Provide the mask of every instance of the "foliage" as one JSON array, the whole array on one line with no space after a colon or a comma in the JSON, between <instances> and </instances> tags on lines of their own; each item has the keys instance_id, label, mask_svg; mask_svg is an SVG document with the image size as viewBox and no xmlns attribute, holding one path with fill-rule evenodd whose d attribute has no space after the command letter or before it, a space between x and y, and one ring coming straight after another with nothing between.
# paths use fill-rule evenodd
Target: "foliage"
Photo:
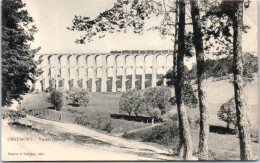
<instances>
[{"instance_id":1,"label":"foliage","mask_svg":"<svg viewBox=\"0 0 260 163\"><path fill-rule=\"evenodd\" d=\"M8 106L12 104L12 100L18 100L18 101L22 99L21 95L22 95L30 90L28 83L27 85L28 80L34 82L34 79L40 71L37 68L37 62L33 60L35 54L40 48L32 50L30 47L30 42L34 40L33 34L38 31L35 25L32 25L33 19L29 16L28 11L24 9L25 5L22 2L22 0L3 0L2 3L2 106Z\"/></svg>"},{"instance_id":2,"label":"foliage","mask_svg":"<svg viewBox=\"0 0 260 163\"><path fill-rule=\"evenodd\" d=\"M100 130L107 131L109 133L113 130L114 126L113 128L112 123L109 114L105 113L96 112L92 112L88 114L86 114L84 115L76 118L74 123L82 125L87 126Z\"/></svg>"},{"instance_id":3,"label":"foliage","mask_svg":"<svg viewBox=\"0 0 260 163\"><path fill-rule=\"evenodd\" d=\"M140 91L134 90L130 90L126 92L123 93L121 97L119 102L119 106L120 112L124 112L129 114L129 117L133 111L137 117L139 113L140 114L147 112L150 116L158 118L163 114L170 109L172 105L170 101L171 97L171 93L170 88L164 87L156 87L152 88L147 88L144 90L138 90Z\"/></svg>"},{"instance_id":4,"label":"foliage","mask_svg":"<svg viewBox=\"0 0 260 163\"><path fill-rule=\"evenodd\" d=\"M58 91L54 90L56 91L51 92L50 97L49 95L48 100L54 107L54 109L60 111L63 106L63 93L59 91Z\"/></svg>"},{"instance_id":5,"label":"foliage","mask_svg":"<svg viewBox=\"0 0 260 163\"><path fill-rule=\"evenodd\" d=\"M73 20L73 25L69 30L85 31L86 33L80 38L74 42L84 44L86 40L90 42L93 38L98 36L100 38L104 37L106 33L125 32L127 28L132 29L134 33L142 33L144 25L144 20L149 18L152 14L157 15L161 14L162 11L161 4L157 4L150 0L144 1L118 0L111 9L107 10L103 12L96 18L91 21L90 17L75 16Z\"/></svg>"},{"instance_id":6,"label":"foliage","mask_svg":"<svg viewBox=\"0 0 260 163\"><path fill-rule=\"evenodd\" d=\"M2 109L2 118L3 120L6 119L10 122L17 122L20 120L18 119L26 118L26 114L22 111L19 110L19 111L14 110Z\"/></svg>"},{"instance_id":7,"label":"foliage","mask_svg":"<svg viewBox=\"0 0 260 163\"><path fill-rule=\"evenodd\" d=\"M165 114L168 110L170 110L172 104L171 104L170 100L172 96L172 93L169 87L163 87L159 86L159 87L148 88L144 90L144 94L143 95L145 105L149 113L149 110L157 108L161 111L161 114Z\"/></svg>"},{"instance_id":8,"label":"foliage","mask_svg":"<svg viewBox=\"0 0 260 163\"><path fill-rule=\"evenodd\" d=\"M214 78L226 76L230 74L232 74L233 71L232 58L229 56L224 58L213 60L215 59L207 59L204 64L207 76L207 78L214 77ZM184 104L190 107L195 107L198 103L198 101L195 94L195 90L193 90L192 86L190 82L190 81L195 79L196 81L197 66L195 63L189 71L185 65L184 72L184 76L185 80L184 87ZM244 65L244 73L243 71L245 81L250 80L248 79L252 78L252 74L258 72L258 62L257 57L252 54L248 53L246 53L245 52L243 61ZM164 77L158 81L157 85L161 85L164 78L170 79L167 83L168 86L174 86L173 74L173 70L172 69L168 71ZM175 98L172 100L175 105Z\"/></svg>"},{"instance_id":9,"label":"foliage","mask_svg":"<svg viewBox=\"0 0 260 163\"><path fill-rule=\"evenodd\" d=\"M248 79L251 78L252 78L252 74L258 72L258 57L254 56L253 54L247 53L245 55L244 53L243 66L243 74L244 78Z\"/></svg>"},{"instance_id":10,"label":"foliage","mask_svg":"<svg viewBox=\"0 0 260 163\"><path fill-rule=\"evenodd\" d=\"M154 118L155 118L159 119L161 115L161 110L157 108L149 108L148 106L147 111L153 119Z\"/></svg>"},{"instance_id":11,"label":"foliage","mask_svg":"<svg viewBox=\"0 0 260 163\"><path fill-rule=\"evenodd\" d=\"M194 111L190 114L188 114L188 118L189 124L191 129L197 129L199 127L200 119L199 113L196 111L195 113ZM173 122L178 123L178 115L176 111L175 110L171 110L167 112L166 116L168 117L165 117L169 119Z\"/></svg>"},{"instance_id":12,"label":"foliage","mask_svg":"<svg viewBox=\"0 0 260 163\"><path fill-rule=\"evenodd\" d=\"M232 62L233 64L232 58L229 56L224 58L213 60L215 59L209 59L205 61L205 68L207 76L207 78L212 77L219 77L226 76L233 73L233 67ZM248 53L246 53L244 54L243 65L244 69L243 74L245 79L252 78L252 74L258 72L258 62L257 57L252 54ZM188 76L192 79L196 79L196 72L197 66L195 63L192 68L188 73L189 74Z\"/></svg>"},{"instance_id":13,"label":"foliage","mask_svg":"<svg viewBox=\"0 0 260 163\"><path fill-rule=\"evenodd\" d=\"M135 132L128 133L126 132L123 136L123 138L128 139L139 140L143 142L151 142L160 144L171 148L171 150L177 150L178 143L179 139L179 133L178 124L176 123L164 123L161 125L155 126L151 128L142 130Z\"/></svg>"},{"instance_id":14,"label":"foliage","mask_svg":"<svg viewBox=\"0 0 260 163\"><path fill-rule=\"evenodd\" d=\"M74 107L75 106L82 106L87 107L89 105L91 97L89 91L86 89L77 89L75 88L70 91L68 93Z\"/></svg>"},{"instance_id":15,"label":"foliage","mask_svg":"<svg viewBox=\"0 0 260 163\"><path fill-rule=\"evenodd\" d=\"M235 103L234 98L231 98L228 102L224 103L220 108L217 114L218 114L219 119L227 123L227 127L228 129L230 128L230 124L234 124L236 127L237 121L237 119L235 107Z\"/></svg>"},{"instance_id":16,"label":"foliage","mask_svg":"<svg viewBox=\"0 0 260 163\"><path fill-rule=\"evenodd\" d=\"M187 67L185 65L184 72L184 85L183 89L184 93L184 104L189 107L193 108L197 108L196 107L198 103L198 100L195 94L196 91L192 88L191 81L191 79L194 74L190 73ZM167 83L168 86L174 86L173 74L173 70L171 68L166 74L161 80L161 81L165 78L170 79ZM171 100L172 104L176 105L176 99L174 96ZM158 82L157 84L159 84Z\"/></svg>"},{"instance_id":17,"label":"foliage","mask_svg":"<svg viewBox=\"0 0 260 163\"><path fill-rule=\"evenodd\" d=\"M173 112L176 110L171 109L173 110L168 111L166 114L166 118L167 118L173 121L173 122L177 122L178 120L178 116L177 112Z\"/></svg>"},{"instance_id":18,"label":"foliage","mask_svg":"<svg viewBox=\"0 0 260 163\"><path fill-rule=\"evenodd\" d=\"M140 92L136 92L136 94L134 98L134 101L132 102L136 102L136 104L134 108L133 109L134 114L137 116L140 114L144 113L145 111L145 104L143 98L144 97L142 97Z\"/></svg>"},{"instance_id":19,"label":"foliage","mask_svg":"<svg viewBox=\"0 0 260 163\"><path fill-rule=\"evenodd\" d=\"M103 130L109 132L107 133L111 133L111 132L113 129L112 125L110 124L112 123L107 123L104 128Z\"/></svg>"},{"instance_id":20,"label":"foliage","mask_svg":"<svg viewBox=\"0 0 260 163\"><path fill-rule=\"evenodd\" d=\"M144 111L143 108L143 100L141 95L140 92L139 92L135 90L132 90L125 92L121 95L119 103L119 106L120 112L124 112L129 114L129 117L133 111L134 112L136 116Z\"/></svg>"},{"instance_id":21,"label":"foliage","mask_svg":"<svg viewBox=\"0 0 260 163\"><path fill-rule=\"evenodd\" d=\"M222 105L219 110L217 114L220 120L221 120L227 123L227 129L231 128L230 127L230 124L233 124L236 128L237 126L237 118L235 104L235 100L233 96L232 98ZM247 116L247 122L250 127L251 124L250 119Z\"/></svg>"},{"instance_id":22,"label":"foliage","mask_svg":"<svg viewBox=\"0 0 260 163\"><path fill-rule=\"evenodd\" d=\"M233 69L232 60L231 56L230 56L218 59L207 59L204 64L207 76L207 78L211 77L215 77L215 78L219 77L226 76L233 73ZM248 53L245 53L244 56L243 62L244 70L243 75L244 73L244 78L252 78L252 74L258 72L258 62L257 57L252 54ZM189 71L185 65L185 68L184 77L186 81L196 79L197 67L196 63L195 65L194 63L192 67ZM166 74L160 81L161 85L162 83L163 78L172 79L173 77L173 71L171 68ZM167 83L168 86L174 85L174 81L170 79Z\"/></svg>"},{"instance_id":23,"label":"foliage","mask_svg":"<svg viewBox=\"0 0 260 163\"><path fill-rule=\"evenodd\" d=\"M235 1L202 1L201 5L199 6L201 11L200 14L202 14L202 28L203 36L204 50L207 51L215 51L214 55L221 55L232 54L233 50L233 19L236 11L236 5ZM242 28L243 33L247 33L247 30L251 28L243 23ZM244 2L245 8L248 8L250 2Z\"/></svg>"},{"instance_id":24,"label":"foliage","mask_svg":"<svg viewBox=\"0 0 260 163\"><path fill-rule=\"evenodd\" d=\"M105 110L100 112L99 112L95 110L88 110L85 115L82 112L82 116L78 116L78 112L72 115L76 116L77 116L77 117L73 123L74 123L90 127L91 128L108 132L109 131L115 133L123 133L124 131L128 131L137 129L150 126L152 124L148 123L138 122L134 121L134 119L130 121L122 119L114 119L110 117L110 113L106 112Z\"/></svg>"}]
</instances>

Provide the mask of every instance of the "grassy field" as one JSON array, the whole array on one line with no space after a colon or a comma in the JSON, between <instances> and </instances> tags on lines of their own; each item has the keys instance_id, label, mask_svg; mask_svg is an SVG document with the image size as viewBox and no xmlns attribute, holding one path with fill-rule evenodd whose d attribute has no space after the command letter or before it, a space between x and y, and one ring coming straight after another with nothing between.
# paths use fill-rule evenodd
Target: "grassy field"
<instances>
[{"instance_id":1,"label":"grassy field","mask_svg":"<svg viewBox=\"0 0 260 163\"><path fill-rule=\"evenodd\" d=\"M22 108L25 108L27 110L39 110L32 113L32 114L42 118L51 120L67 122L80 124L86 126L96 129L101 130L107 130L111 125L111 132L115 134L137 129L147 127L151 125L150 123L137 122L131 121L127 121L123 119L114 119L110 118L110 114L119 114L119 107L118 105L121 93L102 93L98 92L94 93L91 93L91 104L87 107L74 107L69 105L70 101L66 100L63 107L61 111L57 111L51 110L51 104L47 100L48 94L44 92L39 93L34 93L28 94L24 96L24 100L22 102Z\"/></svg>"},{"instance_id":2,"label":"grassy field","mask_svg":"<svg viewBox=\"0 0 260 163\"><path fill-rule=\"evenodd\" d=\"M97 93L91 93L92 98L91 99L90 106L86 107L73 107L66 104L70 102L67 101L61 111L71 112L69 113L85 115L90 113L115 114L119 113L119 105L118 105L121 94L120 92L113 93L109 92L105 93L95 92ZM206 88L207 90L208 106L209 110L210 124L215 125L225 126L226 124L220 120L219 120L217 116L217 112L222 104L226 102L233 96L234 92L233 87L229 80L223 80L217 81L211 78L207 80L207 84ZM249 115L253 126L258 124L258 81L254 80L253 82L248 84L245 89L245 93L248 97L247 104L248 102ZM47 102L47 94L43 92L39 93L40 94L33 93L25 95L21 105L27 109L45 109L51 107L51 104ZM187 108L188 115L193 115L198 114L198 109L191 109ZM174 106L173 109L176 110L176 106Z\"/></svg>"},{"instance_id":3,"label":"grassy field","mask_svg":"<svg viewBox=\"0 0 260 163\"><path fill-rule=\"evenodd\" d=\"M90 106L86 107L72 107L71 105L67 105L70 101L66 101L64 106L60 112L54 111L58 113L64 113L78 119L74 119L72 123L76 123L100 130L106 130L108 123L112 128L112 133L117 134L132 130L149 127L152 124L149 124L140 122L128 121L121 119L114 119L110 118L110 114L119 114L119 107L118 105L121 94L120 92L114 93L103 93L98 92L90 94L92 95ZM218 81L215 79L207 79L207 91L209 115L210 119L210 125L226 127L226 123L218 119L217 112L222 104L229 100L233 95L233 87L229 80L222 80ZM229 135L214 133L210 132L210 148L211 158L223 160L228 159L234 160L239 159L239 143L237 135ZM255 136L253 140L258 139L258 84L257 80L255 80L248 84L245 89L245 93L248 98L247 102L251 124L251 132ZM40 92L42 93L33 93L25 95L21 105L28 110L33 109L45 110L51 107L47 100L48 93ZM198 144L198 128L192 130L193 145L196 153ZM187 109L188 116L198 118L199 110L197 109ZM253 153L258 153L258 144L252 142ZM147 133L145 132L151 129L145 129L143 135L147 135L151 134L153 137L157 136L150 131ZM160 139L164 140L170 137L164 139L162 135L153 139ZM135 139L145 141L141 138L137 136L130 139ZM176 105L172 109L176 111ZM155 142L160 144L160 141L156 140ZM56 120L60 117L56 115ZM162 127L161 131L165 132Z\"/></svg>"},{"instance_id":4,"label":"grassy field","mask_svg":"<svg viewBox=\"0 0 260 163\"><path fill-rule=\"evenodd\" d=\"M179 138L178 133L178 126L177 122L173 123L165 123L159 126L157 126L132 133L130 133L123 135L124 138L129 139L136 140L149 143L160 146L174 152L175 153L178 147ZM209 137L209 154L210 152L209 160L240 160L239 153L239 140L237 135L223 134L214 133L210 132ZM193 148L194 155L198 155L199 133L198 129L192 129L191 132L192 136ZM252 142L251 144L253 156L253 159L258 159L258 152L259 144Z\"/></svg>"},{"instance_id":5,"label":"grassy field","mask_svg":"<svg viewBox=\"0 0 260 163\"><path fill-rule=\"evenodd\" d=\"M69 105L66 105L70 101L66 101L65 106L61 109L63 111L75 114L84 115L97 114L95 113L106 114L115 114L119 113L119 107L118 105L121 94L120 92L114 93L109 92L105 93L95 92L97 93L91 93L91 97L92 95L90 106L86 107L73 107ZM212 125L224 126L226 125L223 121L219 120L217 116L217 112L222 104L229 100L233 95L233 87L229 80L223 80L217 81L211 78L207 80L207 84L206 89L207 87L208 107L209 111L210 123ZM257 126L258 122L258 84L257 80L255 80L246 86L245 93L248 98L247 102L248 104L249 114L252 126ZM47 102L47 94L43 92L39 93L40 94L34 93L28 94L24 96L24 100L22 102L22 107L24 107L28 110L29 109L45 109L51 107L51 104ZM187 111L190 116L197 115L199 113L198 109L191 109L187 108ZM174 106L173 109L176 110L176 106Z\"/></svg>"}]
</instances>

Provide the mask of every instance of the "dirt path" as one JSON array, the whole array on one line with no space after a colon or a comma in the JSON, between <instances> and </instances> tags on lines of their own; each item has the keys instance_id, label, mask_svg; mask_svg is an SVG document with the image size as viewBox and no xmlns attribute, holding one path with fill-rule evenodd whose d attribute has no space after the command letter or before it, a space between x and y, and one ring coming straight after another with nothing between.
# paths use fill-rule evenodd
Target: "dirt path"
<instances>
[{"instance_id":1,"label":"dirt path","mask_svg":"<svg viewBox=\"0 0 260 163\"><path fill-rule=\"evenodd\" d=\"M150 145L143 143L135 141L130 141L117 137L112 136L88 129L82 126L71 124L56 122L37 118L29 116L27 118L40 128L44 128L44 133L30 132L18 132L9 128L7 124L3 129L6 134L2 140L7 140L11 135L15 135L19 137L28 137L28 135L34 139L34 142L19 142L5 141L5 145L13 146L12 150L7 148L5 151L6 155L3 155L3 159L12 160L19 158L19 156L11 156L7 154L15 149L18 151L25 151L27 152L32 151L38 153L42 151L45 156L26 157L27 159L32 160L179 160L170 155L168 151L160 149ZM46 139L46 135L50 135L51 133L52 137L58 140L66 140L64 141L44 141L40 140L40 136L41 137Z\"/></svg>"}]
</instances>

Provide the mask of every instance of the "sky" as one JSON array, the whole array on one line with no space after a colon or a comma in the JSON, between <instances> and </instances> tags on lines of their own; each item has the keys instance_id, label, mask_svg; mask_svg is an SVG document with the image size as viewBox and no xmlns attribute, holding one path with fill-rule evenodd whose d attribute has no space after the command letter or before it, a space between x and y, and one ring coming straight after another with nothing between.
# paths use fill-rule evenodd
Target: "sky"
<instances>
[{"instance_id":1,"label":"sky","mask_svg":"<svg viewBox=\"0 0 260 163\"><path fill-rule=\"evenodd\" d=\"M173 43L170 38L162 39L157 31L144 31L144 35L138 35L131 32L109 34L100 39L96 38L92 42L84 44L76 44L74 41L80 36L80 32L71 31L65 28L72 26L72 21L75 15L87 16L91 18L95 18L102 12L111 8L116 0L23 0L26 4L26 8L31 16L32 16L39 31L35 35L35 41L31 44L33 48L41 46L40 54L50 54L57 53L61 54L88 53L108 53L112 50L162 50L173 49ZM247 34L243 34L243 51L257 51L258 40L257 27L257 2L253 0L249 9L245 10L244 15L244 23L252 27Z\"/></svg>"}]
</instances>

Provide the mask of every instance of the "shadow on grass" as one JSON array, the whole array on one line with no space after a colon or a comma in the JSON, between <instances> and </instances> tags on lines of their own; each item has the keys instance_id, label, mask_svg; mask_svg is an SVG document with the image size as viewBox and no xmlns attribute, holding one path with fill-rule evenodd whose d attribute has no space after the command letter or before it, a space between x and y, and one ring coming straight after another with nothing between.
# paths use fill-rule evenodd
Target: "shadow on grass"
<instances>
[{"instance_id":1,"label":"shadow on grass","mask_svg":"<svg viewBox=\"0 0 260 163\"><path fill-rule=\"evenodd\" d=\"M47 109L54 110L56 109L52 106L49 107L47 107Z\"/></svg>"},{"instance_id":2,"label":"shadow on grass","mask_svg":"<svg viewBox=\"0 0 260 163\"><path fill-rule=\"evenodd\" d=\"M68 103L67 105L69 105L75 107L79 107L81 105L77 104Z\"/></svg>"},{"instance_id":3,"label":"shadow on grass","mask_svg":"<svg viewBox=\"0 0 260 163\"><path fill-rule=\"evenodd\" d=\"M13 123L9 123L9 126L14 129L19 131L28 132L26 133L31 132L42 133L43 131L43 130L36 128L31 125L21 124L23 123L17 122L11 122Z\"/></svg>"},{"instance_id":4,"label":"shadow on grass","mask_svg":"<svg viewBox=\"0 0 260 163\"><path fill-rule=\"evenodd\" d=\"M29 125L22 124L18 122L12 122L8 123L9 125L10 126L21 130L30 129L33 127L31 126L27 126Z\"/></svg>"},{"instance_id":5,"label":"shadow on grass","mask_svg":"<svg viewBox=\"0 0 260 163\"><path fill-rule=\"evenodd\" d=\"M110 114L110 117L114 119L123 119L129 121L133 121L147 123L152 123L152 119L151 117L137 116L132 116L121 114ZM156 123L163 122L162 118L154 118L154 123Z\"/></svg>"},{"instance_id":6,"label":"shadow on grass","mask_svg":"<svg viewBox=\"0 0 260 163\"><path fill-rule=\"evenodd\" d=\"M227 135L225 134L235 135L237 133L236 129L229 129L225 127L219 126L210 125L210 132L220 134L222 134Z\"/></svg>"}]
</instances>

